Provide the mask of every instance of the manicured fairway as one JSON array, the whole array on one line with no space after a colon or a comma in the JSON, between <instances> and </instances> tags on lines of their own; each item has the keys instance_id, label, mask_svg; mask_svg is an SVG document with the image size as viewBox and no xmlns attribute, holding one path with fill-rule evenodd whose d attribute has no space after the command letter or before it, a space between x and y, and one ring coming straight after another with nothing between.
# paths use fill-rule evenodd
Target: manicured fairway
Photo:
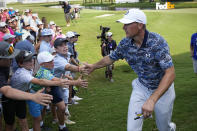
<instances>
[{"instance_id":1,"label":"manicured fairway","mask_svg":"<svg viewBox=\"0 0 197 131\"><path fill-rule=\"evenodd\" d=\"M197 8L192 9L177 9L164 11L144 10L148 19L147 29L150 31L159 33L166 39L169 44L176 71L176 78L175 82L176 98L174 106L174 110L172 119L177 125L177 131L197 131L197 76L194 75L192 65L189 49L191 34L197 31ZM130 95L132 90L131 82L137 75L131 70L125 61L121 60L115 63L114 77L115 83L110 83L104 76L104 69L97 70L88 77L89 83L88 89L80 89L78 95L83 98L79 105L74 105L69 107L72 116L71 119L77 124L68 126L70 131L126 131L127 112ZM101 58L100 51L100 41L96 39L96 36L100 34L99 26L109 26L114 35L113 37L118 43L125 35L122 29L122 24L114 22L118 19L122 17L125 11L103 11L82 9L81 14L81 18L73 22L69 28L65 27L65 22L62 9L48 8L48 4L34 4L22 5L18 4L16 5L12 4L11 6L15 8L22 9L30 8L35 12L39 13L40 18L44 16L49 20L52 20L63 28L64 33L70 30L75 31L81 34L78 43L76 47L79 53L79 57L81 61L85 61L89 63L95 62ZM145 120L143 130L148 131L157 130L154 119L150 120ZM53 127L53 131L57 130L56 126L51 124L51 115L48 115L45 120L46 125ZM95 17L104 14L113 14L115 15L99 18ZM29 116L28 119L32 119Z\"/></svg>"}]
</instances>

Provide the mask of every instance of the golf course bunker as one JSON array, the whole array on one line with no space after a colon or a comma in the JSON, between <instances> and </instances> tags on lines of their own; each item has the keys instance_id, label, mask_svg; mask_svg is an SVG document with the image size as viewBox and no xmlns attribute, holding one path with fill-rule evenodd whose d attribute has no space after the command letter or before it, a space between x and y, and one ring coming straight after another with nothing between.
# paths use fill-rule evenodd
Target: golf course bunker
<instances>
[{"instance_id":1,"label":"golf course bunker","mask_svg":"<svg viewBox=\"0 0 197 131\"><path fill-rule=\"evenodd\" d=\"M96 18L100 18L104 17L113 16L115 14L103 14L105 15L96 16Z\"/></svg>"}]
</instances>

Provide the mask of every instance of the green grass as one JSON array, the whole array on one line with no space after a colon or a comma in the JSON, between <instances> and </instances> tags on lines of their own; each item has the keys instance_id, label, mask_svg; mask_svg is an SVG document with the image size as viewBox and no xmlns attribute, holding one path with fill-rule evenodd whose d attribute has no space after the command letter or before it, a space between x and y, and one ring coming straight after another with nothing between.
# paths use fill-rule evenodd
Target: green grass
<instances>
[{"instance_id":1,"label":"green grass","mask_svg":"<svg viewBox=\"0 0 197 131\"><path fill-rule=\"evenodd\" d=\"M197 8L191 9L180 9L156 11L154 10L144 10L148 19L147 29L151 31L159 33L168 41L176 70L176 78L175 82L176 98L174 106L174 110L172 119L177 125L177 131L196 131L197 127L196 120L197 122L197 110L196 112L197 104L197 90L196 86L197 84L196 77L193 72L192 63L189 51L190 40L192 33L197 32L197 27L196 23L197 19ZM111 83L104 78L104 69L97 70L88 77L89 85L88 89L80 89L78 95L79 96L84 98L79 105L74 105L69 108L72 116L71 119L77 122L77 124L68 126L71 131L126 131L127 112L130 95L132 90L131 83L132 80L138 76L134 73L130 68L125 61L121 60L115 63L114 78L115 82ZM15 8L21 9L30 8L34 10L32 11L38 12L40 17L46 16L48 20L54 20L56 24L62 26L64 33L70 30L79 32L81 35L78 42L77 49L79 53L79 57L81 61L86 61L92 64L103 57L100 54L100 41L96 39L96 36L100 34L99 25L110 26L114 36L114 38L118 43L125 35L122 29L122 24L114 22L118 19L122 17L125 11L110 11L84 10L81 11L81 18L71 24L71 27L65 27L65 22L62 9L54 9L45 7L46 4L30 4L24 5L16 4L18 5L11 4ZM157 129L153 118L152 120L145 120L143 131L149 131ZM51 114L45 120L47 125L53 127L53 131L57 130L56 126L51 124ZM95 17L104 14L114 14L113 16L100 18ZM30 127L31 125L31 118L28 116Z\"/></svg>"}]
</instances>

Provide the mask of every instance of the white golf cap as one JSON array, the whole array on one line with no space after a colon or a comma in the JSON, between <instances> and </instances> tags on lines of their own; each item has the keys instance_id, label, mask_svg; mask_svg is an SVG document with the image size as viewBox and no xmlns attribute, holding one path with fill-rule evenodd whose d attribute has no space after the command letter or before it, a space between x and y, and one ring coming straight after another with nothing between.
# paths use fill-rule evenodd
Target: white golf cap
<instances>
[{"instance_id":1,"label":"white golf cap","mask_svg":"<svg viewBox=\"0 0 197 131\"><path fill-rule=\"evenodd\" d=\"M4 22L0 22L0 27L5 27L7 24Z\"/></svg>"},{"instance_id":2,"label":"white golf cap","mask_svg":"<svg viewBox=\"0 0 197 131\"><path fill-rule=\"evenodd\" d=\"M9 7L9 9L13 10L13 7Z\"/></svg>"},{"instance_id":3,"label":"white golf cap","mask_svg":"<svg viewBox=\"0 0 197 131\"><path fill-rule=\"evenodd\" d=\"M41 64L47 62L49 62L53 60L55 56L54 56L50 53L46 51L42 51L44 52L39 53L37 57L38 63Z\"/></svg>"},{"instance_id":4,"label":"white golf cap","mask_svg":"<svg viewBox=\"0 0 197 131\"><path fill-rule=\"evenodd\" d=\"M107 32L107 34L105 34L109 37L112 36L112 32Z\"/></svg>"},{"instance_id":5,"label":"white golf cap","mask_svg":"<svg viewBox=\"0 0 197 131\"><path fill-rule=\"evenodd\" d=\"M68 31L66 34L66 38L70 38L75 36L75 35L72 31Z\"/></svg>"},{"instance_id":6,"label":"white golf cap","mask_svg":"<svg viewBox=\"0 0 197 131\"><path fill-rule=\"evenodd\" d=\"M3 38L4 40L8 40L10 38L15 38L16 36L9 33L8 33L4 35Z\"/></svg>"},{"instance_id":7,"label":"white golf cap","mask_svg":"<svg viewBox=\"0 0 197 131\"><path fill-rule=\"evenodd\" d=\"M32 16L33 17L38 17L38 14L37 13L33 13Z\"/></svg>"},{"instance_id":8,"label":"white golf cap","mask_svg":"<svg viewBox=\"0 0 197 131\"><path fill-rule=\"evenodd\" d=\"M146 14L145 16L144 12L138 9L131 9L127 11L127 12L122 19L117 20L117 22L119 22L125 24L129 24L135 22L145 24L147 23Z\"/></svg>"},{"instance_id":9,"label":"white golf cap","mask_svg":"<svg viewBox=\"0 0 197 131\"><path fill-rule=\"evenodd\" d=\"M49 24L50 25L55 25L54 21L50 21Z\"/></svg>"},{"instance_id":10,"label":"white golf cap","mask_svg":"<svg viewBox=\"0 0 197 131\"><path fill-rule=\"evenodd\" d=\"M16 9L15 12L19 12L19 9Z\"/></svg>"},{"instance_id":11,"label":"white golf cap","mask_svg":"<svg viewBox=\"0 0 197 131\"><path fill-rule=\"evenodd\" d=\"M41 31L41 36L47 36L55 34L54 33L52 29L48 29L46 28Z\"/></svg>"}]
</instances>

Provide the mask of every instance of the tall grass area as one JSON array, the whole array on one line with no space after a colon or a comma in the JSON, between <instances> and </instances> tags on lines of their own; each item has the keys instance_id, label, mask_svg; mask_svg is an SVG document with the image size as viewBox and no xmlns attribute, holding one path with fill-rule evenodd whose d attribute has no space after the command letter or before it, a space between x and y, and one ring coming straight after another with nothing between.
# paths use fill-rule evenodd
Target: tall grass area
<instances>
[{"instance_id":1,"label":"tall grass area","mask_svg":"<svg viewBox=\"0 0 197 131\"><path fill-rule=\"evenodd\" d=\"M172 120L177 124L177 131L196 131L197 129L197 86L197 76L193 73L192 60L189 51L190 40L192 33L197 32L197 8L193 8L191 9L178 9L161 11L149 10L144 10L148 19L147 29L150 31L159 33L166 39L169 44L171 53L175 67L176 73L175 87L176 93L176 99L174 104L174 108ZM85 99L77 105L68 106L72 116L71 120L75 121L76 125L68 125L70 131L125 131L127 123L127 113L129 100L132 89L131 85L131 81L137 77L135 73L133 72L125 61L121 60L115 63L115 68L113 72L115 83L110 83L104 76L104 69L97 70L88 77L89 83L88 89L80 89L77 95ZM100 41L96 39L96 36L100 34L99 26L109 26L114 35L113 37L118 43L126 35L122 29L123 25L114 21L122 17L125 11L105 11L89 10L85 9L81 11L81 18L72 22L70 27L66 27L66 26L62 9L55 9L46 7L47 4L29 4L23 5L19 4L11 5L7 5L21 10L28 8L33 9L33 12L38 12L40 18L44 16L49 20L47 21L53 20L56 24L61 26L64 32L64 33L71 30L80 33L78 44L76 47L79 54L79 59L84 62L93 63L102 58L100 51ZM145 120L144 123L143 131L157 131L154 116L153 119ZM57 131L57 126L51 124L52 116L48 114L45 120L45 124L53 128L53 131ZM100 18L95 17L104 14L115 14L111 16ZM31 126L31 117L28 116L30 128Z\"/></svg>"}]
</instances>

